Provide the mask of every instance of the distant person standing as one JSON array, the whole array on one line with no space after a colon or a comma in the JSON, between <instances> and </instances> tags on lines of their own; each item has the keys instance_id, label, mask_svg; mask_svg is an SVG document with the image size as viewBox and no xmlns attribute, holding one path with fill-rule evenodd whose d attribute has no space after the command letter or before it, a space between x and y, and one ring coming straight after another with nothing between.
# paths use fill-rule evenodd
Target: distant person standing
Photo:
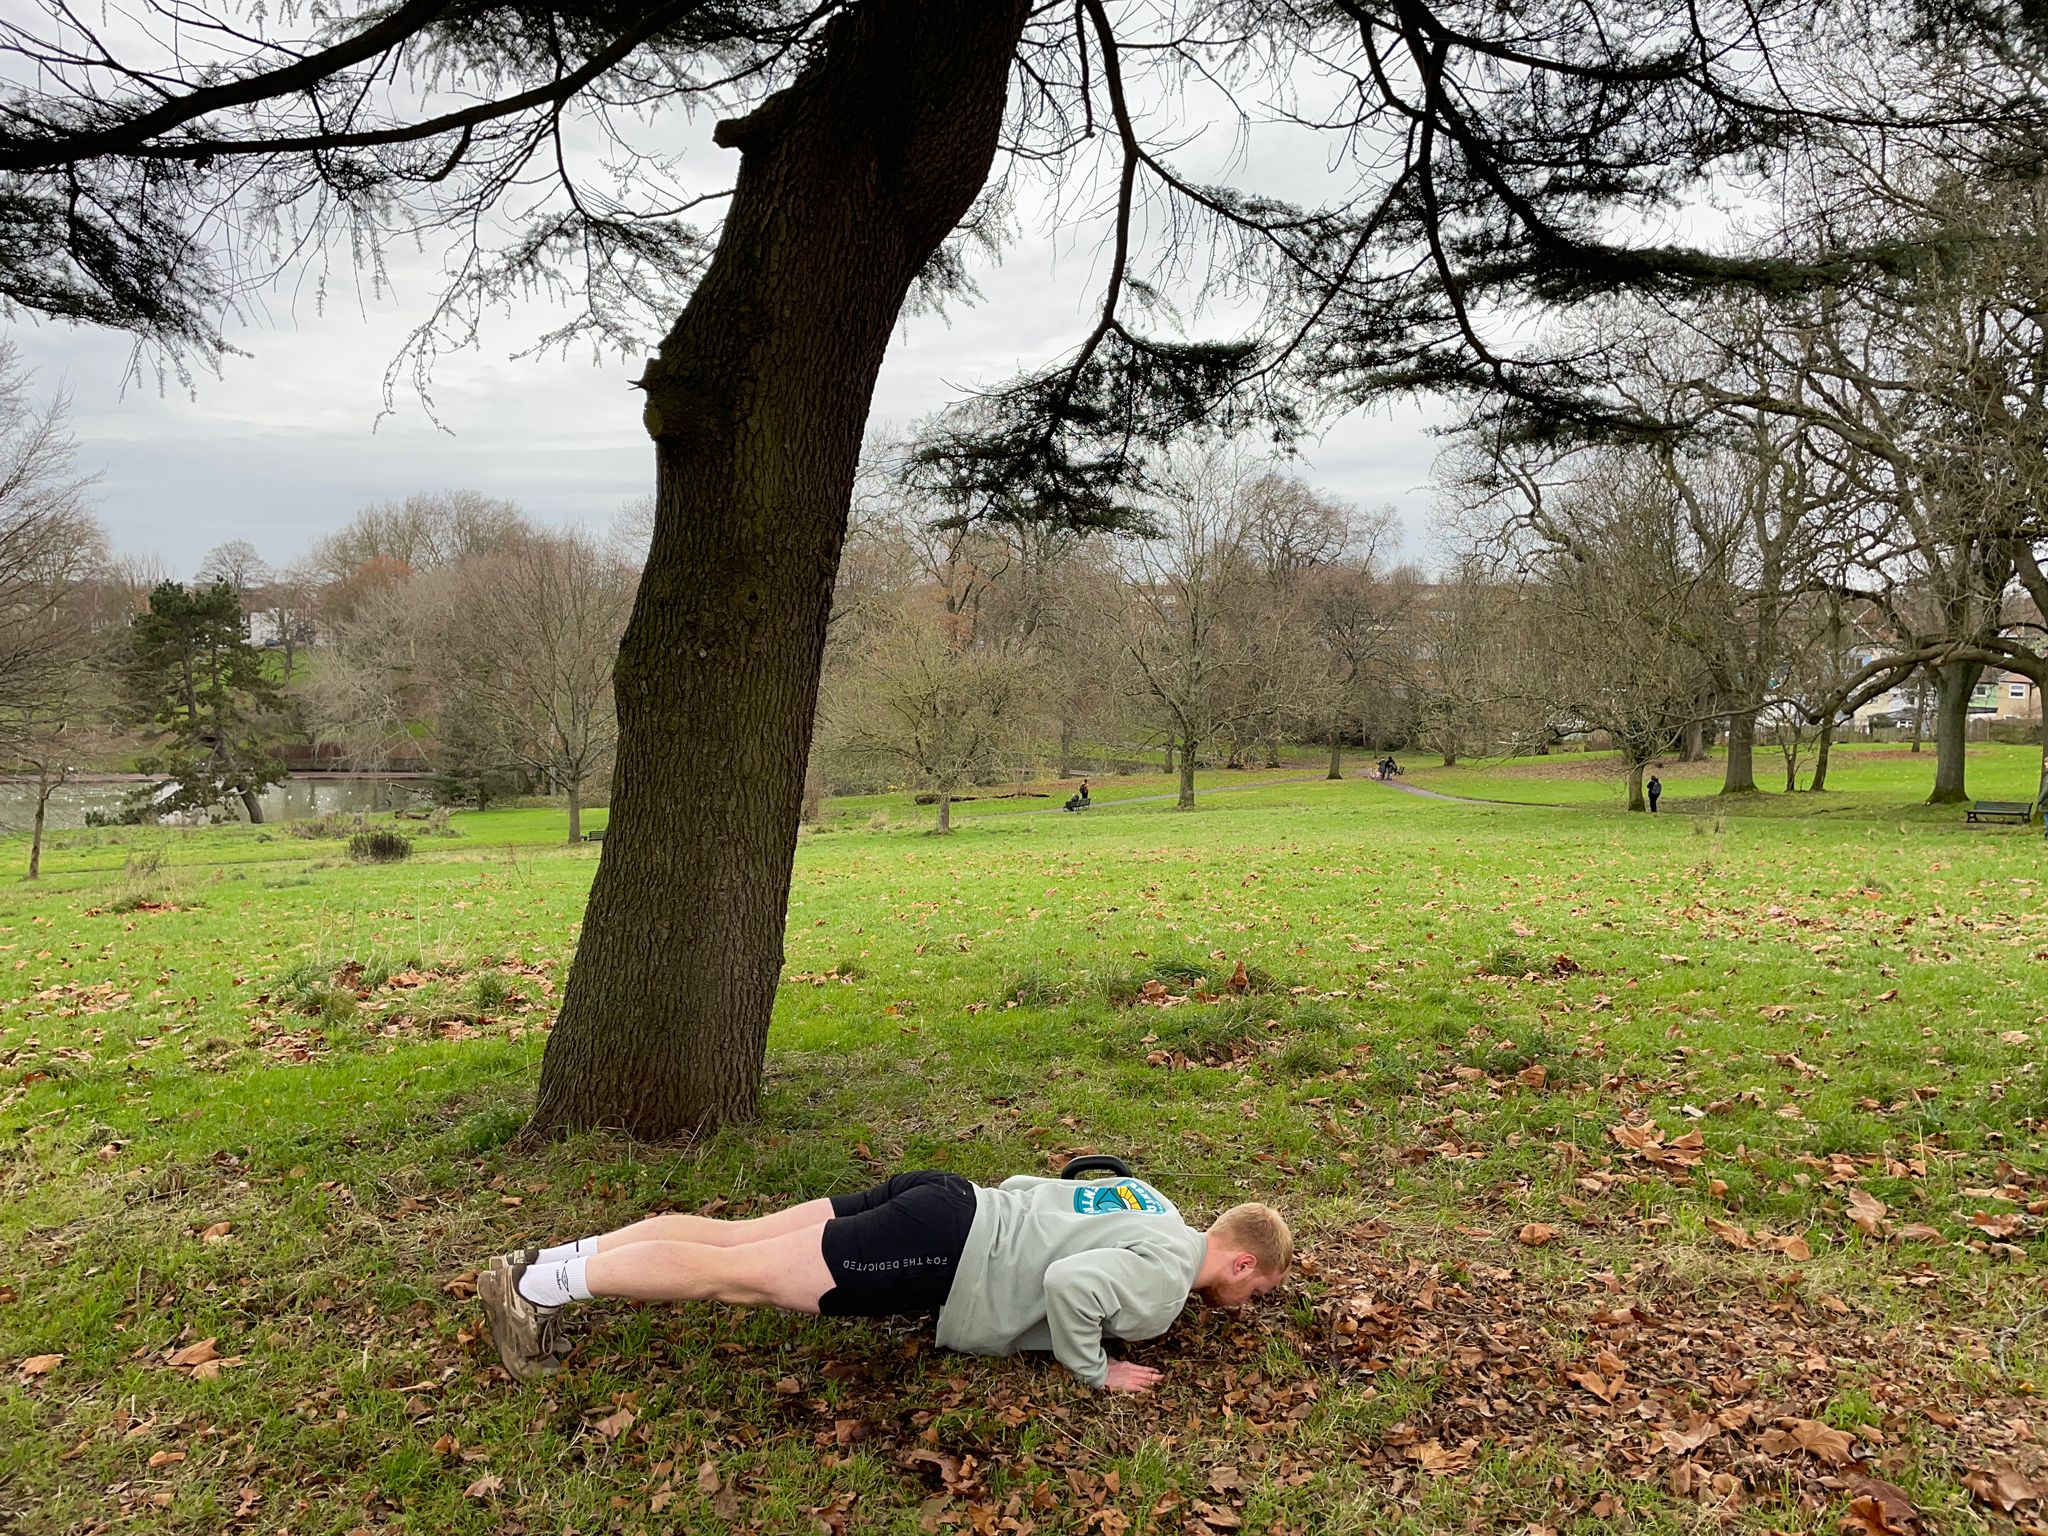
<instances>
[{"instance_id":1,"label":"distant person standing","mask_svg":"<svg viewBox=\"0 0 2048 1536\"><path fill-rule=\"evenodd\" d=\"M1653 773L1650 777L1646 786L1650 814L1656 814L1658 810L1658 805L1662 792L1661 780Z\"/></svg>"}]
</instances>

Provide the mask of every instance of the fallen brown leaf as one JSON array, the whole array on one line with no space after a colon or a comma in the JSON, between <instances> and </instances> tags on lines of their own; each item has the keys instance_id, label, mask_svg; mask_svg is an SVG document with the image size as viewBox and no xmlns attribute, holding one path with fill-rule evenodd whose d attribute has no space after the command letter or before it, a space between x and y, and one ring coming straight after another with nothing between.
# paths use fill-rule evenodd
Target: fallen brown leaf
<instances>
[{"instance_id":1,"label":"fallen brown leaf","mask_svg":"<svg viewBox=\"0 0 2048 1536\"><path fill-rule=\"evenodd\" d=\"M1532 1222L1524 1225L1517 1234L1517 1239L1522 1245L1536 1247L1546 1245L1554 1240L1557 1234L1556 1229L1548 1224Z\"/></svg>"},{"instance_id":2,"label":"fallen brown leaf","mask_svg":"<svg viewBox=\"0 0 2048 1536\"><path fill-rule=\"evenodd\" d=\"M1783 1455L1804 1451L1831 1465L1848 1465L1853 1459L1854 1436L1814 1420L1786 1418L1779 1421L1778 1427L1766 1430L1760 1438L1761 1449L1768 1455Z\"/></svg>"},{"instance_id":3,"label":"fallen brown leaf","mask_svg":"<svg viewBox=\"0 0 2048 1536\"><path fill-rule=\"evenodd\" d=\"M30 1377L46 1375L60 1365L66 1357L62 1354L43 1354L30 1357L21 1362L19 1370L24 1377Z\"/></svg>"},{"instance_id":4,"label":"fallen brown leaf","mask_svg":"<svg viewBox=\"0 0 2048 1536\"><path fill-rule=\"evenodd\" d=\"M209 1337L177 1351L167 1358L166 1364L173 1368L189 1368L218 1359L217 1339Z\"/></svg>"},{"instance_id":5,"label":"fallen brown leaf","mask_svg":"<svg viewBox=\"0 0 2048 1536\"><path fill-rule=\"evenodd\" d=\"M480 1500L490 1498L502 1490L504 1481L497 1473L486 1473L467 1486L465 1490L465 1497Z\"/></svg>"},{"instance_id":6,"label":"fallen brown leaf","mask_svg":"<svg viewBox=\"0 0 2048 1536\"><path fill-rule=\"evenodd\" d=\"M1888 1205L1856 1186L1847 1186L1844 1193L1852 1223L1867 1235L1876 1236L1881 1234Z\"/></svg>"},{"instance_id":7,"label":"fallen brown leaf","mask_svg":"<svg viewBox=\"0 0 2048 1536\"><path fill-rule=\"evenodd\" d=\"M2048 1488L2034 1482L2017 1469L2006 1467L1987 1470L1973 1469L1965 1472L1962 1481L1972 1494L1980 1500L2008 1513L2022 1503L2041 1500L2048 1496Z\"/></svg>"}]
</instances>

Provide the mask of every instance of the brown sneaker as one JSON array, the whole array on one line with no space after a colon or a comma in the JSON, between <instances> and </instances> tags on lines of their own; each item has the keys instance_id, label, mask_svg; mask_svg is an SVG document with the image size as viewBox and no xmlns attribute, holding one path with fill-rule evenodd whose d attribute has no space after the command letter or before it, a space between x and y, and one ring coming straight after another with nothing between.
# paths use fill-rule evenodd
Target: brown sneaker
<instances>
[{"instance_id":1,"label":"brown sneaker","mask_svg":"<svg viewBox=\"0 0 2048 1536\"><path fill-rule=\"evenodd\" d=\"M517 1282L538 1256L537 1250L527 1249L494 1258L478 1279L478 1295L484 1304L492 1335L504 1367L514 1379L523 1382L541 1378L559 1371L569 1351L560 1338L559 1316L563 1308L539 1306L519 1293Z\"/></svg>"}]
</instances>

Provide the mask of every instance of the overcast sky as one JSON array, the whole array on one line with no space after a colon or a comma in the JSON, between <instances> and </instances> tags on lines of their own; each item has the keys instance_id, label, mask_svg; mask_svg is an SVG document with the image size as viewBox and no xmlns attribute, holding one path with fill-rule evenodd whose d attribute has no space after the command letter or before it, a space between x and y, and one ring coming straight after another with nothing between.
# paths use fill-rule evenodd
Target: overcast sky
<instances>
[{"instance_id":1,"label":"overcast sky","mask_svg":"<svg viewBox=\"0 0 2048 1536\"><path fill-rule=\"evenodd\" d=\"M490 324L481 349L441 358L433 379L433 415L401 384L394 413L380 419L385 371L438 293L437 253L390 250L391 291L364 295L336 251L324 302L283 292L264 295L261 322L228 332L243 355L186 386L130 376L130 343L121 336L46 326L13 332L44 389L67 382L84 467L100 472L99 509L117 551L161 554L175 573L189 576L209 548L244 538L272 563L287 564L370 502L461 486L512 499L544 521L604 526L627 500L651 490L653 450L640 426L639 359L512 359L562 318L530 308ZM876 391L875 424L906 425L956 398L962 386L993 383L1066 354L1088 330L1103 275L1097 233L1053 217L1047 187L1041 209L1023 213L1021 237L975 274L984 298L901 324ZM1366 506L1392 504L1403 517L1409 555L1423 554L1435 404L1414 401L1351 416L1303 448L1302 473L1323 489ZM1191 93L1160 109L1184 167L1311 203L1329 194L1327 147L1283 126L1241 140L1227 114ZM674 135L693 184L729 184L738 155L711 147L704 120L658 127ZM1073 168L1057 192L1064 214L1099 212L1108 202L1086 172ZM1229 334L1219 322L1197 326L1198 335Z\"/></svg>"}]
</instances>

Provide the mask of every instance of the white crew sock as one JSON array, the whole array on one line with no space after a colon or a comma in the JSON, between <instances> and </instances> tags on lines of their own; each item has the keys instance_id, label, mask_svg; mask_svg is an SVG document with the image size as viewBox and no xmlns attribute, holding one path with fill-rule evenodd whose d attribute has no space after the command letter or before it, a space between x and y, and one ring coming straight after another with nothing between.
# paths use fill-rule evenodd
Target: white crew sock
<instances>
[{"instance_id":1,"label":"white crew sock","mask_svg":"<svg viewBox=\"0 0 2048 1536\"><path fill-rule=\"evenodd\" d=\"M585 1277L587 1258L573 1257L529 1265L518 1281L517 1290L529 1301L544 1307L559 1307L571 1301L593 1299Z\"/></svg>"},{"instance_id":2,"label":"white crew sock","mask_svg":"<svg viewBox=\"0 0 2048 1536\"><path fill-rule=\"evenodd\" d=\"M598 1251L599 1239L595 1236L577 1239L573 1242L540 1249L535 1263L540 1264L549 1264L572 1258L586 1258Z\"/></svg>"}]
</instances>

